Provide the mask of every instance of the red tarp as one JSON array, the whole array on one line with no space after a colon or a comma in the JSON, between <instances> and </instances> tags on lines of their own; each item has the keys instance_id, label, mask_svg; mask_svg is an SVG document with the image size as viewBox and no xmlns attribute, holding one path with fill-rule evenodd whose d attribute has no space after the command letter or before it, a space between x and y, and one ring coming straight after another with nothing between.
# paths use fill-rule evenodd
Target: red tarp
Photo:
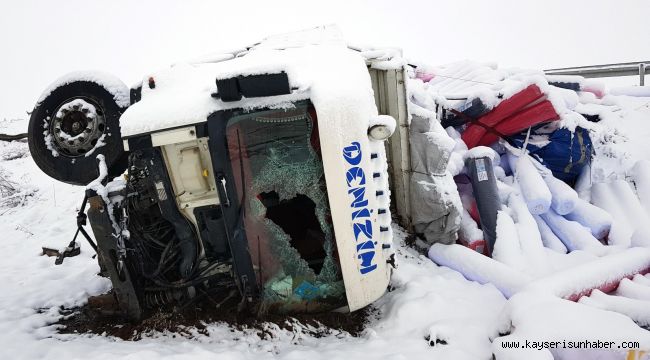
<instances>
[{"instance_id":1,"label":"red tarp","mask_svg":"<svg viewBox=\"0 0 650 360\"><path fill-rule=\"evenodd\" d=\"M490 145L498 140L499 134L506 135L513 135L531 126L555 120L559 117L549 100L543 100L544 95L541 91L538 86L533 84L518 93L503 101L491 111L470 124L462 134L462 139L470 149L479 145Z\"/></svg>"}]
</instances>

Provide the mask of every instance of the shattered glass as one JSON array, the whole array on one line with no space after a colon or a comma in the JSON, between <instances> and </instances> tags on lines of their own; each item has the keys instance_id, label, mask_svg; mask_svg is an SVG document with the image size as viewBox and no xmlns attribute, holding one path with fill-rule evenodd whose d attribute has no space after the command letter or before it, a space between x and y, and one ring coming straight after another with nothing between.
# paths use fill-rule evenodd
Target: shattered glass
<instances>
[{"instance_id":1,"label":"shattered glass","mask_svg":"<svg viewBox=\"0 0 650 360\"><path fill-rule=\"evenodd\" d=\"M228 144L232 167L245 215L244 220L251 255L263 293L263 300L269 306L284 308L295 306L305 306L313 310L322 310L326 307L341 306L345 298L345 291L338 263L322 162L318 153L319 145L314 115L309 112L308 104L299 104L294 108L286 110L273 110L241 115L230 119L228 126Z\"/></svg>"}]
</instances>

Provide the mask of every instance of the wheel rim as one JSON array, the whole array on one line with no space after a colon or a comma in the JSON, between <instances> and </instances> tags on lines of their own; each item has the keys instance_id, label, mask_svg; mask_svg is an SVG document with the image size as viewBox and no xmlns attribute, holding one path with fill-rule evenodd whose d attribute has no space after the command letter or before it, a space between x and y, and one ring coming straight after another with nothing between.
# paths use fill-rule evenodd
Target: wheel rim
<instances>
[{"instance_id":1,"label":"wheel rim","mask_svg":"<svg viewBox=\"0 0 650 360\"><path fill-rule=\"evenodd\" d=\"M77 98L68 100L59 106L54 113L50 126L50 132L52 135L53 144L57 152L70 157L75 157L84 156L94 149L104 136L106 129L106 125L104 113L99 105L95 102L89 99L83 98Z\"/></svg>"}]
</instances>

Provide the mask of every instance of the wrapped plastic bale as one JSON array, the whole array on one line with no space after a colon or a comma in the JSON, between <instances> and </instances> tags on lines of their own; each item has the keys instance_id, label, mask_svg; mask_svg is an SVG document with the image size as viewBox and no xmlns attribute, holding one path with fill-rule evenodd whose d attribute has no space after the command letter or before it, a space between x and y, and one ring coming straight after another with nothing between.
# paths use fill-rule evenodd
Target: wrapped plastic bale
<instances>
[{"instance_id":1,"label":"wrapped plastic bale","mask_svg":"<svg viewBox=\"0 0 650 360\"><path fill-rule=\"evenodd\" d=\"M544 247L548 248L559 253L563 254L567 253L567 248L562 242L553 232L546 222L538 215L533 215L538 227Z\"/></svg>"},{"instance_id":2,"label":"wrapped plastic bale","mask_svg":"<svg viewBox=\"0 0 650 360\"><path fill-rule=\"evenodd\" d=\"M578 201L580 200L576 191L562 181L557 179L550 173L544 175L543 178L550 191L552 196L551 203L551 208L560 215L565 215L573 211Z\"/></svg>"},{"instance_id":3,"label":"wrapped plastic bale","mask_svg":"<svg viewBox=\"0 0 650 360\"><path fill-rule=\"evenodd\" d=\"M494 244L494 248L492 254L492 258L512 268L520 271L526 268L527 265L524 257L522 253L518 231L513 219L509 214L504 211L499 211L497 217L497 237L498 241Z\"/></svg>"},{"instance_id":4,"label":"wrapped plastic bale","mask_svg":"<svg viewBox=\"0 0 650 360\"><path fill-rule=\"evenodd\" d=\"M632 175L636 189L636 192L641 203L647 214L650 214L650 161L646 160L637 161L632 169Z\"/></svg>"},{"instance_id":5,"label":"wrapped plastic bale","mask_svg":"<svg viewBox=\"0 0 650 360\"><path fill-rule=\"evenodd\" d=\"M548 272L549 267L540 232L534 218L530 213L520 193L517 192L510 195L508 201L508 207L512 212L512 216L515 221L515 225L519 236L519 242L522 254L527 264L523 271L535 276L540 276Z\"/></svg>"},{"instance_id":6,"label":"wrapped plastic bale","mask_svg":"<svg viewBox=\"0 0 650 360\"><path fill-rule=\"evenodd\" d=\"M599 255L604 253L604 247L591 233L588 229L576 222L568 220L554 212L553 210L550 210L544 214L540 215L541 217L552 230L555 235L559 238L569 251L582 250L590 252Z\"/></svg>"},{"instance_id":7,"label":"wrapped plastic bale","mask_svg":"<svg viewBox=\"0 0 650 360\"><path fill-rule=\"evenodd\" d=\"M516 180L520 187L529 210L533 215L537 215L545 213L549 210L552 200L552 195L546 183L535 166L527 155L520 156L518 157L512 154L508 154L508 160L511 168L514 172Z\"/></svg>"},{"instance_id":8,"label":"wrapped plastic bale","mask_svg":"<svg viewBox=\"0 0 650 360\"><path fill-rule=\"evenodd\" d=\"M450 155L456 143L443 131L439 132L431 131L432 127L429 121L438 121L419 116L413 116L410 129L411 164L413 172L410 181L410 187L412 222L415 232L423 235L428 243L439 242L449 244L455 242L460 224L462 204L452 176L446 169Z\"/></svg>"},{"instance_id":9,"label":"wrapped plastic bale","mask_svg":"<svg viewBox=\"0 0 650 360\"><path fill-rule=\"evenodd\" d=\"M594 183L591 188L591 200L593 204L599 208L603 209L613 217L613 219L608 236L608 243L611 245L616 245L628 248L631 244L631 238L634 231L626 215L626 211L612 190L610 184L606 183Z\"/></svg>"},{"instance_id":10,"label":"wrapped plastic bale","mask_svg":"<svg viewBox=\"0 0 650 360\"><path fill-rule=\"evenodd\" d=\"M439 265L448 267L459 272L467 279L484 284L489 283L493 285L507 298L515 294L532 281L531 277L504 264L482 255L470 249L458 244L447 245L439 244L435 244L428 250L428 257L435 263Z\"/></svg>"},{"instance_id":11,"label":"wrapped plastic bale","mask_svg":"<svg viewBox=\"0 0 650 360\"><path fill-rule=\"evenodd\" d=\"M606 211L581 199L579 199L575 204L573 211L565 215L566 219L577 222L589 229L594 237L600 240L604 239L609 235L613 220L611 215Z\"/></svg>"},{"instance_id":12,"label":"wrapped plastic bale","mask_svg":"<svg viewBox=\"0 0 650 360\"><path fill-rule=\"evenodd\" d=\"M650 228L649 219L637 197L634 193L629 183L623 180L616 180L611 183L615 196L625 205L626 211L624 216L627 216L634 230L631 240L631 246L650 246Z\"/></svg>"},{"instance_id":13,"label":"wrapped plastic bale","mask_svg":"<svg viewBox=\"0 0 650 360\"><path fill-rule=\"evenodd\" d=\"M586 92L593 94L597 99L603 98L607 93L607 88L605 84L601 81L596 80L592 79L585 79L581 87L581 90L583 93Z\"/></svg>"},{"instance_id":14,"label":"wrapped plastic bale","mask_svg":"<svg viewBox=\"0 0 650 360\"><path fill-rule=\"evenodd\" d=\"M578 193L579 198L587 202L591 202L591 165L586 163L583 167L580 173L577 177L575 182L574 189Z\"/></svg>"},{"instance_id":15,"label":"wrapped plastic bale","mask_svg":"<svg viewBox=\"0 0 650 360\"><path fill-rule=\"evenodd\" d=\"M588 130L577 126L574 133L565 128L561 128L553 130L551 126L548 126L540 126L534 127L531 131L530 141L527 146L530 155L551 171L555 177L571 185L573 185L585 166L590 163L592 148L592 144ZM523 132L517 135L509 137L508 140L512 145L519 148L523 147L526 138L527 132Z\"/></svg>"},{"instance_id":16,"label":"wrapped plastic bale","mask_svg":"<svg viewBox=\"0 0 650 360\"><path fill-rule=\"evenodd\" d=\"M629 183L623 180L616 180L609 183L597 183L592 186L592 201L597 205L606 209L615 219L610 238L614 244L625 246L650 246L650 228L649 219L639 200L634 193Z\"/></svg>"},{"instance_id":17,"label":"wrapped plastic bale","mask_svg":"<svg viewBox=\"0 0 650 360\"><path fill-rule=\"evenodd\" d=\"M466 166L471 180L473 192L478 209L481 226L489 253L491 253L496 240L496 233L497 213L500 209L501 205L497 188L497 181L493 170L492 159L496 154L492 149L483 147L478 147L468 151L466 158Z\"/></svg>"}]
</instances>

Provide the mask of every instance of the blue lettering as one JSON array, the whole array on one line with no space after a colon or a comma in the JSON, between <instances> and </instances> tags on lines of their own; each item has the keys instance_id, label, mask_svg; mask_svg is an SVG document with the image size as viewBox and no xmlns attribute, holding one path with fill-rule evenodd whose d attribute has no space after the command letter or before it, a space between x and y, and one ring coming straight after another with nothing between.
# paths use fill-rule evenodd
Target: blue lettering
<instances>
[{"instance_id":1,"label":"blue lettering","mask_svg":"<svg viewBox=\"0 0 650 360\"><path fill-rule=\"evenodd\" d=\"M361 147L359 142L352 142L350 146L343 148L343 155L348 164L353 165L346 171L346 181L348 188L348 194L352 195L350 206L353 210L351 216L354 236L357 243L356 247L357 257L361 261L359 270L362 275L369 273L377 268L377 264L372 264L375 254L375 244L372 238L373 234L372 223L369 219L371 214L368 208L369 200L365 197L366 191L365 185L366 181L365 174L362 168L357 166L360 164L362 157ZM359 239L362 234L367 239Z\"/></svg>"},{"instance_id":2,"label":"blue lettering","mask_svg":"<svg viewBox=\"0 0 650 360\"><path fill-rule=\"evenodd\" d=\"M352 214L352 220L353 220L360 217L370 217L370 211L366 208L362 208L364 209L354 211Z\"/></svg>"},{"instance_id":3,"label":"blue lettering","mask_svg":"<svg viewBox=\"0 0 650 360\"><path fill-rule=\"evenodd\" d=\"M373 240L370 240L357 245L356 248L358 253L361 250L372 250L374 249L374 245L372 241Z\"/></svg>"},{"instance_id":4,"label":"blue lettering","mask_svg":"<svg viewBox=\"0 0 650 360\"><path fill-rule=\"evenodd\" d=\"M378 265L374 264L373 265L369 267L361 268L360 271L361 274L365 274L370 272L376 269ZM374 256L374 253L373 254Z\"/></svg>"},{"instance_id":5,"label":"blue lettering","mask_svg":"<svg viewBox=\"0 0 650 360\"><path fill-rule=\"evenodd\" d=\"M373 266L372 263L375 253L374 251L370 251L368 252L362 253L358 255L358 257L361 261L361 267L364 268L368 268ZM366 272L373 270L371 269ZM362 272L363 274L363 270L362 268Z\"/></svg>"},{"instance_id":6,"label":"blue lettering","mask_svg":"<svg viewBox=\"0 0 650 360\"><path fill-rule=\"evenodd\" d=\"M359 241L359 234L362 233L369 239L372 239L372 224L370 220L365 220L365 224L359 223L353 223L353 230L355 238L355 240Z\"/></svg>"},{"instance_id":7,"label":"blue lettering","mask_svg":"<svg viewBox=\"0 0 650 360\"><path fill-rule=\"evenodd\" d=\"M348 189L348 193L353 195L354 197L353 202L352 200L351 206L355 208L364 207L368 205L368 201L365 197L365 188L361 187L358 188Z\"/></svg>"},{"instance_id":8,"label":"blue lettering","mask_svg":"<svg viewBox=\"0 0 650 360\"><path fill-rule=\"evenodd\" d=\"M349 164L353 165L357 165L360 163L362 155L361 152L361 147L359 143L360 142L351 142L353 143L349 146L345 147L343 150L343 154L345 159Z\"/></svg>"},{"instance_id":9,"label":"blue lettering","mask_svg":"<svg viewBox=\"0 0 650 360\"><path fill-rule=\"evenodd\" d=\"M365 174L361 168L357 167L352 167L347 171L346 176L347 183L348 187L365 185L366 181L365 176ZM353 185L353 181L358 179L358 183Z\"/></svg>"}]
</instances>

